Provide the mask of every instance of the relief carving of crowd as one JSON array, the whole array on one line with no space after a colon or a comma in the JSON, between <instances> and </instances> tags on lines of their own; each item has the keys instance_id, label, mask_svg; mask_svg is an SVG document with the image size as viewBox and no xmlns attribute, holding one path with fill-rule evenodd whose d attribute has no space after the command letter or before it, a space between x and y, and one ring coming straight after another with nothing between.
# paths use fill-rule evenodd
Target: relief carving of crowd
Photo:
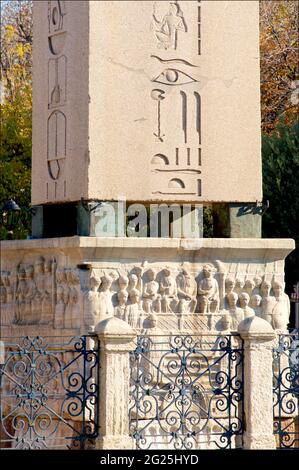
<instances>
[{"instance_id":1,"label":"relief carving of crowd","mask_svg":"<svg viewBox=\"0 0 299 470\"><path fill-rule=\"evenodd\" d=\"M1 300L1 325L29 325L34 324L49 325L56 329L85 327L92 328L101 320L113 316L120 318L135 328L143 328L146 318L152 323L153 318L165 315L178 318L184 316L202 317L216 314L223 315L223 322L232 330L236 330L240 322L245 318L256 315L266 320L277 330L286 330L289 321L290 307L289 298L284 292L284 285L273 276L271 281L262 276L238 276L218 270L210 263L204 264L197 273L193 274L183 267L175 269L170 267L154 268L146 265L141 267L136 266L129 270L107 269L94 269L84 272L88 282L82 282L79 269L59 268L55 259L39 257L33 264L20 263L15 272L2 271L0 284Z\"/></svg>"},{"instance_id":2,"label":"relief carving of crowd","mask_svg":"<svg viewBox=\"0 0 299 470\"><path fill-rule=\"evenodd\" d=\"M153 319L165 314L173 315L178 317L184 315L204 315L223 314L224 323L233 330L237 329L239 324L243 319L256 315L266 320L277 330L286 330L289 321L290 309L289 297L284 293L283 283L274 279L270 282L262 277L257 276L252 279L236 279L225 274L218 272L212 264L205 264L197 275L191 275L187 269L182 268L178 271L174 272L168 267L161 269L135 267L128 273L119 273L117 279L115 273L99 275L93 270L90 277L90 290L85 295L84 310L86 323L92 325L103 319L113 315L125 321L135 328L143 328L145 318Z\"/></svg>"},{"instance_id":3,"label":"relief carving of crowd","mask_svg":"<svg viewBox=\"0 0 299 470\"><path fill-rule=\"evenodd\" d=\"M79 328L81 320L81 309L79 300L80 294L80 282L78 270L65 268L61 269L57 267L56 260L39 257L34 263L30 264L20 263L17 267L16 271L1 271L0 285L1 301L1 325L31 325L35 324L51 326L55 328Z\"/></svg>"}]
</instances>

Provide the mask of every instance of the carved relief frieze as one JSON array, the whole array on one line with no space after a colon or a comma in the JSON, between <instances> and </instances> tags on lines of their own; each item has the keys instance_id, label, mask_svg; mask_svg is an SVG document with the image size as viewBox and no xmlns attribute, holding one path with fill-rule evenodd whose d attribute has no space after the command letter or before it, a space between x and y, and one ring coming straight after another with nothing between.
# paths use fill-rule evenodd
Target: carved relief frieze
<instances>
[{"instance_id":1,"label":"carved relief frieze","mask_svg":"<svg viewBox=\"0 0 299 470\"><path fill-rule=\"evenodd\" d=\"M58 267L55 257L47 259L41 256L31 263L22 262L10 271L2 271L0 284L1 292L1 326L42 325L50 328L61 329L74 329L80 328L82 307L81 302L81 292L79 274L78 270Z\"/></svg>"},{"instance_id":2,"label":"carved relief frieze","mask_svg":"<svg viewBox=\"0 0 299 470\"><path fill-rule=\"evenodd\" d=\"M60 266L55 257L46 258L41 256L30 262L22 261L6 270L1 272L0 284L1 304L1 326L40 325L60 330L67 329L93 329L97 323L114 315L137 329L146 328L152 314L157 317L158 327L165 331L221 330L229 328L235 331L242 320L255 315L259 316L269 322L275 330L285 331L289 322L290 308L289 298L284 292L281 273L259 264L256 272L250 272L251 264L225 263L219 261L196 263L172 263L166 264L145 262L139 265L122 263L119 267L109 266L95 267L89 270Z\"/></svg>"}]
</instances>

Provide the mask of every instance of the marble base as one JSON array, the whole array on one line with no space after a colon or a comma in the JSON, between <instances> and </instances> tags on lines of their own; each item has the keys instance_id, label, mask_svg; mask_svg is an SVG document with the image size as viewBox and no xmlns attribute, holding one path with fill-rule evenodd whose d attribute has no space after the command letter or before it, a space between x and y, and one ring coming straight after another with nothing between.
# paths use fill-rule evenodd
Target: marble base
<instances>
[{"instance_id":1,"label":"marble base","mask_svg":"<svg viewBox=\"0 0 299 470\"><path fill-rule=\"evenodd\" d=\"M272 312L283 312L287 315L287 299L283 291L277 299L272 287L275 282L283 286L284 278L284 259L295 247L294 241L289 239L181 239L135 238L104 238L76 236L61 238L9 241L1 241L1 336L23 336L28 334L51 335L87 334L99 321L114 315L125 320L139 331L152 327L153 319L156 328L163 333L180 331L193 332L236 329L236 325L227 325L225 318L231 318L231 309L227 302L227 293L234 292L238 297L241 293L248 292L249 304L240 306L238 301L236 308L243 309L245 316L254 313L262 317L264 302L270 322ZM254 295L263 297L259 306L252 305Z\"/></svg>"}]
</instances>

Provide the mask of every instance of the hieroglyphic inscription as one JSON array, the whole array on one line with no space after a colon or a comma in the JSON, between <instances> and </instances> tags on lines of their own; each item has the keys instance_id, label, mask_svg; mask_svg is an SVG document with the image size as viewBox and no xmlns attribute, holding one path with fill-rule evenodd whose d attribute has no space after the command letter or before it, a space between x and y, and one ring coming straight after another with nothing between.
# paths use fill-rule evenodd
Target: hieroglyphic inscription
<instances>
[{"instance_id":1,"label":"hieroglyphic inscription","mask_svg":"<svg viewBox=\"0 0 299 470\"><path fill-rule=\"evenodd\" d=\"M161 89L152 89L151 98L157 101L157 131L153 132L156 142L161 144L159 151L151 160L152 172L157 175L165 175L165 179L160 176L159 182L153 186L152 194L195 195L202 196L202 180L197 178L201 171L201 143L202 138L201 131L201 94L191 86L200 82L197 70L201 63L195 63L184 57L180 57L181 52L177 56L173 56L173 50L182 51L182 46L187 34L194 34L188 32L187 23L182 9L178 1L163 4L162 2L154 2L151 26L159 48L165 50L159 54L155 53L150 56L153 61L153 65L157 66L158 61L161 65L160 73L154 75L151 81L160 85ZM194 20L199 28L192 28L198 35L198 56L201 52L201 32L200 28L201 20L201 2L194 1ZM180 110L177 127L182 129L182 134L172 131L167 124L167 117L171 112L172 102L174 110ZM173 140L174 148L174 159L168 155L169 151L165 153L163 146L169 139ZM164 100L165 111L161 115L161 104ZM192 146L196 135L198 149ZM187 21L190 25L190 17ZM173 88L172 93L168 91Z\"/></svg>"},{"instance_id":2,"label":"hieroglyphic inscription","mask_svg":"<svg viewBox=\"0 0 299 470\"><path fill-rule=\"evenodd\" d=\"M66 37L66 2L61 0L52 0L48 2L48 17L49 29L48 40L49 48L48 52L49 56L48 63L48 106L49 110L56 109L48 115L47 132L47 161L49 180L47 184L47 198L49 198L49 191L51 195L56 200L59 190L60 196L66 196L65 162L66 156L67 122L67 116L60 108L64 106L67 100L67 58L63 53L65 49Z\"/></svg>"}]
</instances>

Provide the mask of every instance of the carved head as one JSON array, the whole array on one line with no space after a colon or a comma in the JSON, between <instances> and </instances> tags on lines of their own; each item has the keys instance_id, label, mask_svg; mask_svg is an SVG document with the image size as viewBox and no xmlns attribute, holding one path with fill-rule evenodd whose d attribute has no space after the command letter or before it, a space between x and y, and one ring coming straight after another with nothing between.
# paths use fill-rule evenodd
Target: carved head
<instances>
[{"instance_id":1,"label":"carved head","mask_svg":"<svg viewBox=\"0 0 299 470\"><path fill-rule=\"evenodd\" d=\"M39 257L36 261L34 265L34 271L37 273L42 273L44 272L45 264L45 259L43 257Z\"/></svg>"},{"instance_id":2,"label":"carved head","mask_svg":"<svg viewBox=\"0 0 299 470\"><path fill-rule=\"evenodd\" d=\"M18 271L18 277L20 280L24 280L26 278L26 274L25 267L21 265L20 264Z\"/></svg>"},{"instance_id":3,"label":"carved head","mask_svg":"<svg viewBox=\"0 0 299 470\"><path fill-rule=\"evenodd\" d=\"M241 308L246 308L248 306L250 299L250 297L248 293L246 292L242 292L239 296L239 300Z\"/></svg>"},{"instance_id":4,"label":"carved head","mask_svg":"<svg viewBox=\"0 0 299 470\"><path fill-rule=\"evenodd\" d=\"M215 268L210 264L205 264L203 267L202 271L205 278L209 278L213 277L213 276L215 272Z\"/></svg>"},{"instance_id":5,"label":"carved head","mask_svg":"<svg viewBox=\"0 0 299 470\"><path fill-rule=\"evenodd\" d=\"M128 287L129 281L128 277L125 275L120 275L119 280L118 278L118 283L121 290L126 289Z\"/></svg>"},{"instance_id":6,"label":"carved head","mask_svg":"<svg viewBox=\"0 0 299 470\"><path fill-rule=\"evenodd\" d=\"M278 281L274 281L272 285L273 290L275 297L277 297L281 296L284 290L283 288L283 284L282 283Z\"/></svg>"},{"instance_id":7,"label":"carved head","mask_svg":"<svg viewBox=\"0 0 299 470\"><path fill-rule=\"evenodd\" d=\"M260 295L256 294L251 297L251 304L253 308L256 308L260 306L261 305L262 297Z\"/></svg>"},{"instance_id":8,"label":"carved head","mask_svg":"<svg viewBox=\"0 0 299 470\"><path fill-rule=\"evenodd\" d=\"M119 291L117 295L119 303L119 305L125 305L127 303L128 297L128 293L127 291L122 289L122 290Z\"/></svg>"},{"instance_id":9,"label":"carved head","mask_svg":"<svg viewBox=\"0 0 299 470\"><path fill-rule=\"evenodd\" d=\"M169 277L171 274L171 270L168 268L164 268L163 271L162 271L165 277Z\"/></svg>"},{"instance_id":10,"label":"carved head","mask_svg":"<svg viewBox=\"0 0 299 470\"><path fill-rule=\"evenodd\" d=\"M244 283L243 280L242 280L239 278L237 278L235 282L235 288L239 290L243 288L244 287Z\"/></svg>"},{"instance_id":11,"label":"carved head","mask_svg":"<svg viewBox=\"0 0 299 470\"><path fill-rule=\"evenodd\" d=\"M264 297L268 297L270 293L271 287L271 286L270 282L269 282L265 280L264 280L261 285L261 290L263 298Z\"/></svg>"},{"instance_id":12,"label":"carved head","mask_svg":"<svg viewBox=\"0 0 299 470\"><path fill-rule=\"evenodd\" d=\"M101 286L103 290L109 290L112 284L113 280L109 275L105 274L101 279L102 283Z\"/></svg>"},{"instance_id":13,"label":"carved head","mask_svg":"<svg viewBox=\"0 0 299 470\"><path fill-rule=\"evenodd\" d=\"M191 277L190 273L186 270L188 269L182 268L181 273L184 277L185 278L190 279Z\"/></svg>"},{"instance_id":14,"label":"carved head","mask_svg":"<svg viewBox=\"0 0 299 470\"><path fill-rule=\"evenodd\" d=\"M256 287L260 287L262 283L262 278L258 276L257 275L254 279L254 282Z\"/></svg>"},{"instance_id":15,"label":"carved head","mask_svg":"<svg viewBox=\"0 0 299 470\"><path fill-rule=\"evenodd\" d=\"M52 271L52 262L51 260L47 260L44 265L44 269L45 273L51 273Z\"/></svg>"},{"instance_id":16,"label":"carved head","mask_svg":"<svg viewBox=\"0 0 299 470\"><path fill-rule=\"evenodd\" d=\"M255 282L253 280L249 279L248 278L245 282L244 288L248 291L252 291L253 290L255 286Z\"/></svg>"},{"instance_id":17,"label":"carved head","mask_svg":"<svg viewBox=\"0 0 299 470\"><path fill-rule=\"evenodd\" d=\"M226 277L225 284L225 288L226 292L232 292L235 286L235 282L233 278L228 277L227 279Z\"/></svg>"},{"instance_id":18,"label":"carved head","mask_svg":"<svg viewBox=\"0 0 299 470\"><path fill-rule=\"evenodd\" d=\"M222 324L222 325L225 330L229 329L231 324L231 316L229 314L225 314L225 316L224 314L221 320Z\"/></svg>"},{"instance_id":19,"label":"carved head","mask_svg":"<svg viewBox=\"0 0 299 470\"><path fill-rule=\"evenodd\" d=\"M149 324L149 328L155 328L157 326L158 320L157 316L153 313L152 313L148 316Z\"/></svg>"},{"instance_id":20,"label":"carved head","mask_svg":"<svg viewBox=\"0 0 299 470\"><path fill-rule=\"evenodd\" d=\"M226 296L228 304L230 308L235 308L237 304L238 298L238 297L237 293L233 292L231 292L226 295Z\"/></svg>"},{"instance_id":21,"label":"carved head","mask_svg":"<svg viewBox=\"0 0 299 470\"><path fill-rule=\"evenodd\" d=\"M129 278L130 282L130 286L134 288L136 287L138 282L138 278L136 274L130 274Z\"/></svg>"},{"instance_id":22,"label":"carved head","mask_svg":"<svg viewBox=\"0 0 299 470\"><path fill-rule=\"evenodd\" d=\"M179 8L177 4L175 2L171 2L170 5L169 13L172 15L177 16L179 12Z\"/></svg>"},{"instance_id":23,"label":"carved head","mask_svg":"<svg viewBox=\"0 0 299 470\"><path fill-rule=\"evenodd\" d=\"M138 303L140 298L140 294L138 290L134 288L130 291L129 295L131 303L134 304Z\"/></svg>"},{"instance_id":24,"label":"carved head","mask_svg":"<svg viewBox=\"0 0 299 470\"><path fill-rule=\"evenodd\" d=\"M27 265L25 269L26 273L26 278L28 279L32 279L33 277L34 271L34 267L32 265L28 265L28 267Z\"/></svg>"},{"instance_id":25,"label":"carved head","mask_svg":"<svg viewBox=\"0 0 299 470\"><path fill-rule=\"evenodd\" d=\"M149 281L153 281L155 278L156 274L154 269L150 268L149 270L148 268L147 275Z\"/></svg>"},{"instance_id":26,"label":"carved head","mask_svg":"<svg viewBox=\"0 0 299 470\"><path fill-rule=\"evenodd\" d=\"M91 289L96 289L94 290L98 289L101 283L101 279L99 278L94 275L90 277L90 285Z\"/></svg>"}]
</instances>

